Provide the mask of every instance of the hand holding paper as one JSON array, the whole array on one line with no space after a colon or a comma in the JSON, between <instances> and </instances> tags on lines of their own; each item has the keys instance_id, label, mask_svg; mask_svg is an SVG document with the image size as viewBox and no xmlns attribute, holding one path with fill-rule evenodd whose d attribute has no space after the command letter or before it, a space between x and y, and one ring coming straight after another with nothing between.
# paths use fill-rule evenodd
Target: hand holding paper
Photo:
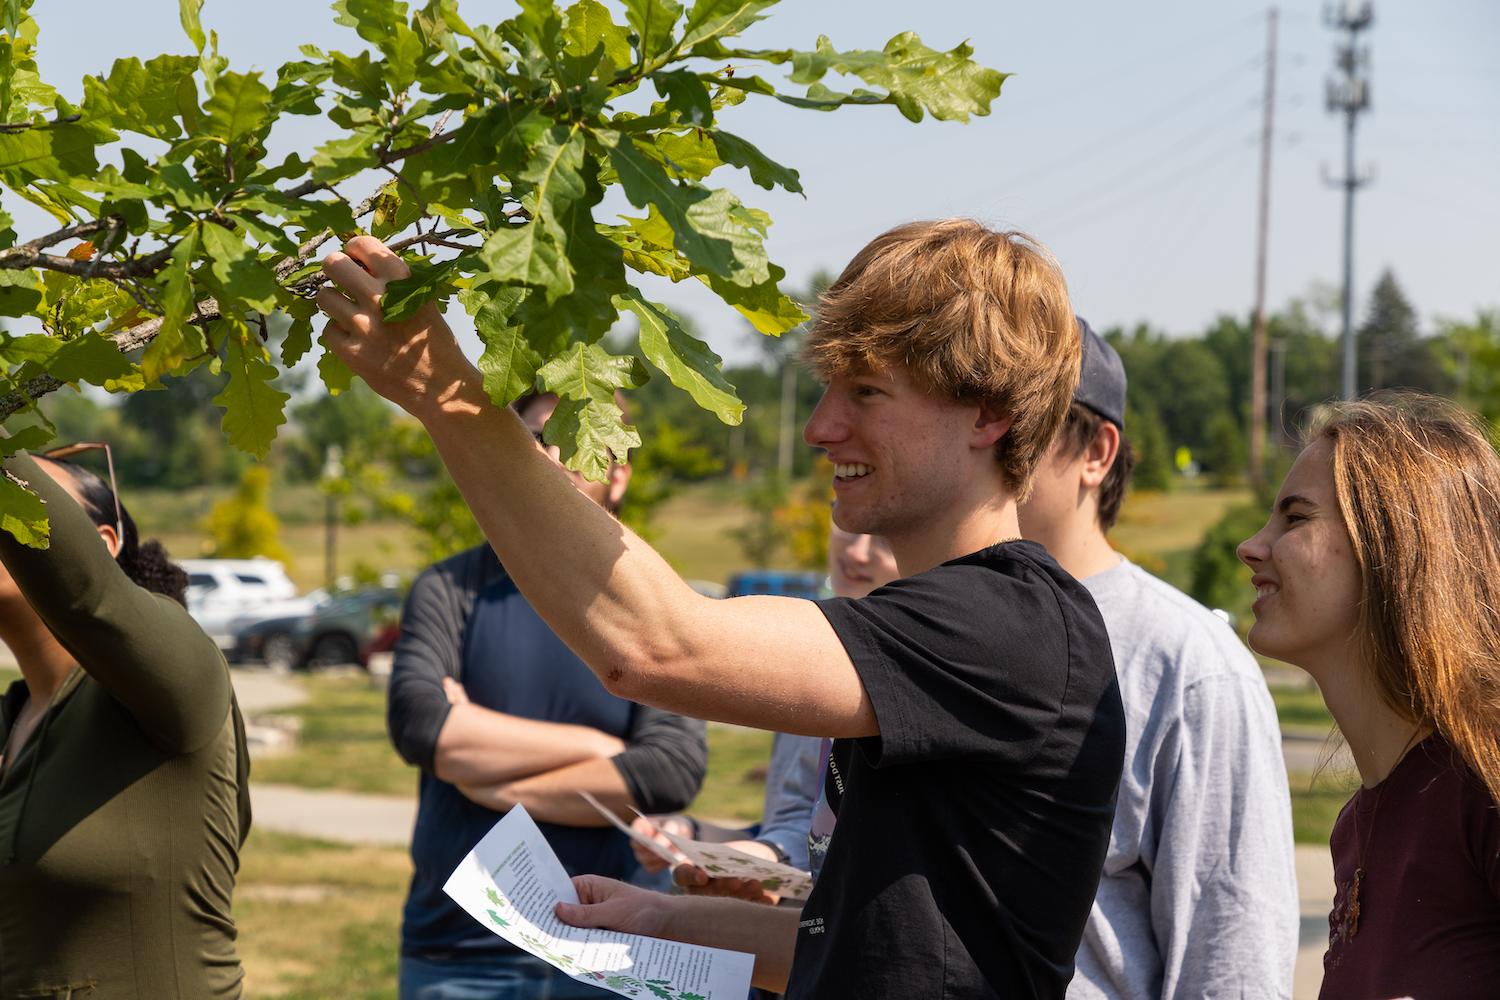
<instances>
[{"instance_id":1,"label":"hand holding paper","mask_svg":"<svg viewBox=\"0 0 1500 1000\"><path fill-rule=\"evenodd\" d=\"M733 878L757 882L763 891L787 900L800 901L806 899L811 890L812 880L811 875L790 866L752 856L723 844L713 844L682 837L660 828L656 831L669 841L681 856L675 857L652 838L632 828L588 793L580 792L607 820L636 842L647 846L675 866L685 861L702 870L710 878ZM746 899L746 893L733 892L724 894Z\"/></svg>"},{"instance_id":2,"label":"hand holding paper","mask_svg":"<svg viewBox=\"0 0 1500 1000\"><path fill-rule=\"evenodd\" d=\"M748 993L754 961L751 955L608 930L579 928L566 925L557 918L558 905L578 904L581 896L525 808L517 806L504 816L457 867L443 890L492 932L581 981L627 997L649 996L663 1000L742 1000ZM618 891L643 893L605 879L579 879L587 891L604 899ZM623 926L645 926L651 909L623 897L619 903L633 912L619 915Z\"/></svg>"}]
</instances>

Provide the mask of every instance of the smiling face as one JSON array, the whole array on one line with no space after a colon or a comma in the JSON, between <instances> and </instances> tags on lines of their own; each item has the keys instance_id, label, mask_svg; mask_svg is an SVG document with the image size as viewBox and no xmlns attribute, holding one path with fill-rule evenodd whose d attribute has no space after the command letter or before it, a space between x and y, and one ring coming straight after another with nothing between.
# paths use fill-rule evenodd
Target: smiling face
<instances>
[{"instance_id":1,"label":"smiling face","mask_svg":"<svg viewBox=\"0 0 1500 1000\"><path fill-rule=\"evenodd\" d=\"M893 553L883 536L849 533L832 524L830 528L828 555L830 586L837 597L861 597L901 576Z\"/></svg>"},{"instance_id":2,"label":"smiling face","mask_svg":"<svg viewBox=\"0 0 1500 1000\"><path fill-rule=\"evenodd\" d=\"M1339 663L1353 654L1361 594L1361 574L1337 500L1332 462L1333 444L1322 437L1303 450L1287 475L1267 524L1238 547L1239 558L1253 570L1257 597L1252 609L1257 619L1248 636L1250 646L1260 653L1303 667L1316 677L1327 664Z\"/></svg>"},{"instance_id":3,"label":"smiling face","mask_svg":"<svg viewBox=\"0 0 1500 1000\"><path fill-rule=\"evenodd\" d=\"M920 387L903 366L895 365L872 372L832 376L803 433L808 445L825 450L835 469L833 518L837 526L850 533L883 535L894 541L929 529L956 501L972 492L977 469L997 483L1000 476L990 448L974 446L980 408L941 397Z\"/></svg>"}]
</instances>

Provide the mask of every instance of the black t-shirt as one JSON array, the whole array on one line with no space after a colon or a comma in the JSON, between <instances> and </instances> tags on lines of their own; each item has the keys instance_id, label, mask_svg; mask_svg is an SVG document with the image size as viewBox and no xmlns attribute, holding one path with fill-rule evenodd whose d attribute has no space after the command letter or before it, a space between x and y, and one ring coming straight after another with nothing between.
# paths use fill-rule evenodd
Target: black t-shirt
<instances>
[{"instance_id":1,"label":"black t-shirt","mask_svg":"<svg viewBox=\"0 0 1500 1000\"><path fill-rule=\"evenodd\" d=\"M835 742L824 783L838 818L822 873L803 910L788 999L1063 997L1105 859L1124 751L1124 717L1107 633L1091 596L1034 542L998 544L884 588L861 600L829 600L820 604L860 674L880 723L880 736Z\"/></svg>"}]
</instances>

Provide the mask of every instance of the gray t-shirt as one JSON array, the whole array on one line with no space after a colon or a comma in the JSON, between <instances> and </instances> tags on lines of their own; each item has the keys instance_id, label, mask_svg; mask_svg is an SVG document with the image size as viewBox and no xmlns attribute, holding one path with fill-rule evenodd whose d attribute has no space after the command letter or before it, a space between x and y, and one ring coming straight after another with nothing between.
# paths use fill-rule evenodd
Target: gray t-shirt
<instances>
[{"instance_id":1,"label":"gray t-shirt","mask_svg":"<svg viewBox=\"0 0 1500 1000\"><path fill-rule=\"evenodd\" d=\"M1298 909L1289 796L1276 712L1257 662L1224 622L1193 600L1124 559L1118 566L1082 581L1097 603L1110 635L1126 715L1127 747L1116 815L1102 878L1077 957L1077 971L1067 992L1070 1000L1110 998L1290 997L1298 934Z\"/></svg>"}]
</instances>

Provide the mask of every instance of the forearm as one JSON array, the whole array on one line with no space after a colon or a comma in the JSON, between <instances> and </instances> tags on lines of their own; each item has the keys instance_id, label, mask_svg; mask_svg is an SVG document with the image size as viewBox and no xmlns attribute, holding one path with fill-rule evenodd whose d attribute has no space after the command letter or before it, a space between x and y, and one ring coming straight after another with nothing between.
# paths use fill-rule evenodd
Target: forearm
<instances>
[{"instance_id":1,"label":"forearm","mask_svg":"<svg viewBox=\"0 0 1500 1000\"><path fill-rule=\"evenodd\" d=\"M753 954L755 960L752 985L774 993L782 993L786 989L801 913L799 908L771 906L734 899L693 896L661 896L665 914L663 937L692 944Z\"/></svg>"},{"instance_id":2,"label":"forearm","mask_svg":"<svg viewBox=\"0 0 1500 1000\"><path fill-rule=\"evenodd\" d=\"M589 761L609 758L623 749L622 741L591 727L529 719L494 711L471 703L453 705L439 734L433 772L442 780L461 786L491 786L512 782Z\"/></svg>"},{"instance_id":3,"label":"forearm","mask_svg":"<svg viewBox=\"0 0 1500 1000\"><path fill-rule=\"evenodd\" d=\"M609 759L595 759L567 766L514 781L472 785L458 784L460 791L473 802L498 812L505 812L517 805L524 806L535 820L566 826L585 827L605 826L609 822L578 793L585 790L618 815L627 816L634 805L618 770Z\"/></svg>"}]
</instances>

